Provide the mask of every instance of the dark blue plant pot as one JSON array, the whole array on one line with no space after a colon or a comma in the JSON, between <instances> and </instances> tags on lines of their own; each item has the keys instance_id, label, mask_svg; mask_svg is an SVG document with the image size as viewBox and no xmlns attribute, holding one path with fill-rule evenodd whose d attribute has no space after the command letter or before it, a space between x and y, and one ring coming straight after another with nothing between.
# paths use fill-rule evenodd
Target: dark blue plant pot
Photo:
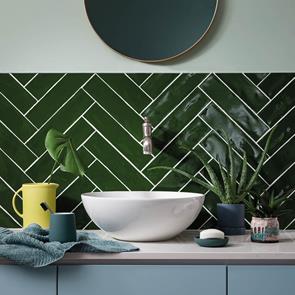
<instances>
[{"instance_id":1,"label":"dark blue plant pot","mask_svg":"<svg viewBox=\"0 0 295 295\"><path fill-rule=\"evenodd\" d=\"M241 235L245 234L245 226L244 222L245 214L245 209L244 204L223 204L219 203L221 204L217 204L217 219L218 217L217 225L218 229L222 230L226 235Z\"/></svg>"}]
</instances>

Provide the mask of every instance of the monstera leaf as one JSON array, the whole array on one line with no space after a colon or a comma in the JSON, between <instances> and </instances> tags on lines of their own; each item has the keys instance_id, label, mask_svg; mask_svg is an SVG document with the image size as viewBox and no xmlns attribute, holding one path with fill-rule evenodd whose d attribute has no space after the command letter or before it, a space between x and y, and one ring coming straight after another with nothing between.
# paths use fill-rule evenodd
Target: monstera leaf
<instances>
[{"instance_id":1,"label":"monstera leaf","mask_svg":"<svg viewBox=\"0 0 295 295\"><path fill-rule=\"evenodd\" d=\"M61 170L65 172L71 173L77 176L84 176L84 167L71 141L70 137L54 129L50 129L47 134L45 140L45 146L49 154L54 160L55 164L51 172L50 179L54 169L58 164Z\"/></svg>"}]
</instances>

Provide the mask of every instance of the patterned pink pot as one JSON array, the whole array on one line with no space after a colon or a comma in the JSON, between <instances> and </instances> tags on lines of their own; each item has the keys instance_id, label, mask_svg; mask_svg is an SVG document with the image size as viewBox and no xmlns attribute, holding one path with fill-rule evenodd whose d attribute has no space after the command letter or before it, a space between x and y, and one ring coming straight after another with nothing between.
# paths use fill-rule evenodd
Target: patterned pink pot
<instances>
[{"instance_id":1,"label":"patterned pink pot","mask_svg":"<svg viewBox=\"0 0 295 295\"><path fill-rule=\"evenodd\" d=\"M251 240L254 242L266 242L264 243L278 242L279 240L279 223L277 217L269 218L262 218L252 217L251 224Z\"/></svg>"}]
</instances>

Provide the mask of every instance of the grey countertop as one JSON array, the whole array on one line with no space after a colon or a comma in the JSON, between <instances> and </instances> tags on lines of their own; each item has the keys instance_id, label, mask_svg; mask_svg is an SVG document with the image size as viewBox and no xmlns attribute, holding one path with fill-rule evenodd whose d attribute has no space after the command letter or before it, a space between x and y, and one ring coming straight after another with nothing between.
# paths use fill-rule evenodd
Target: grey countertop
<instances>
[{"instance_id":1,"label":"grey countertop","mask_svg":"<svg viewBox=\"0 0 295 295\"><path fill-rule=\"evenodd\" d=\"M197 232L188 230L183 233L174 239L160 242L142 243L132 243L140 248L140 251L111 254L67 253L64 258L57 263L61 265L72 264L228 264L295 264L295 231L282 231L280 235L280 242L270 244L250 242L250 235L229 237L229 243L227 247L219 248L206 248L198 246L193 239ZM100 231L94 231L104 238L109 238L106 234ZM0 258L0 264L11 264L6 259Z\"/></svg>"}]
</instances>

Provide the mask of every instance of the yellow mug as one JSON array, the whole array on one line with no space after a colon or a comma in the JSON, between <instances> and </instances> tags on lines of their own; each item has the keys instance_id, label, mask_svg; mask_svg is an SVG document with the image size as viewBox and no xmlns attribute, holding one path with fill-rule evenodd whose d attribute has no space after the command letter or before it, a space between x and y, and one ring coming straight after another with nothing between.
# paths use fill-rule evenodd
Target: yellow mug
<instances>
[{"instance_id":1,"label":"yellow mug","mask_svg":"<svg viewBox=\"0 0 295 295\"><path fill-rule=\"evenodd\" d=\"M21 188L17 190L12 199L12 205L14 210L23 220L23 227L27 227L30 223L35 223L39 224L42 228L48 228L50 223L50 211L44 211L40 205L42 202L46 202L51 209L55 212L56 210L56 191L59 185L55 183L26 183L28 184L23 184ZM16 206L16 196L22 191L23 199L23 213L19 212Z\"/></svg>"}]
</instances>

